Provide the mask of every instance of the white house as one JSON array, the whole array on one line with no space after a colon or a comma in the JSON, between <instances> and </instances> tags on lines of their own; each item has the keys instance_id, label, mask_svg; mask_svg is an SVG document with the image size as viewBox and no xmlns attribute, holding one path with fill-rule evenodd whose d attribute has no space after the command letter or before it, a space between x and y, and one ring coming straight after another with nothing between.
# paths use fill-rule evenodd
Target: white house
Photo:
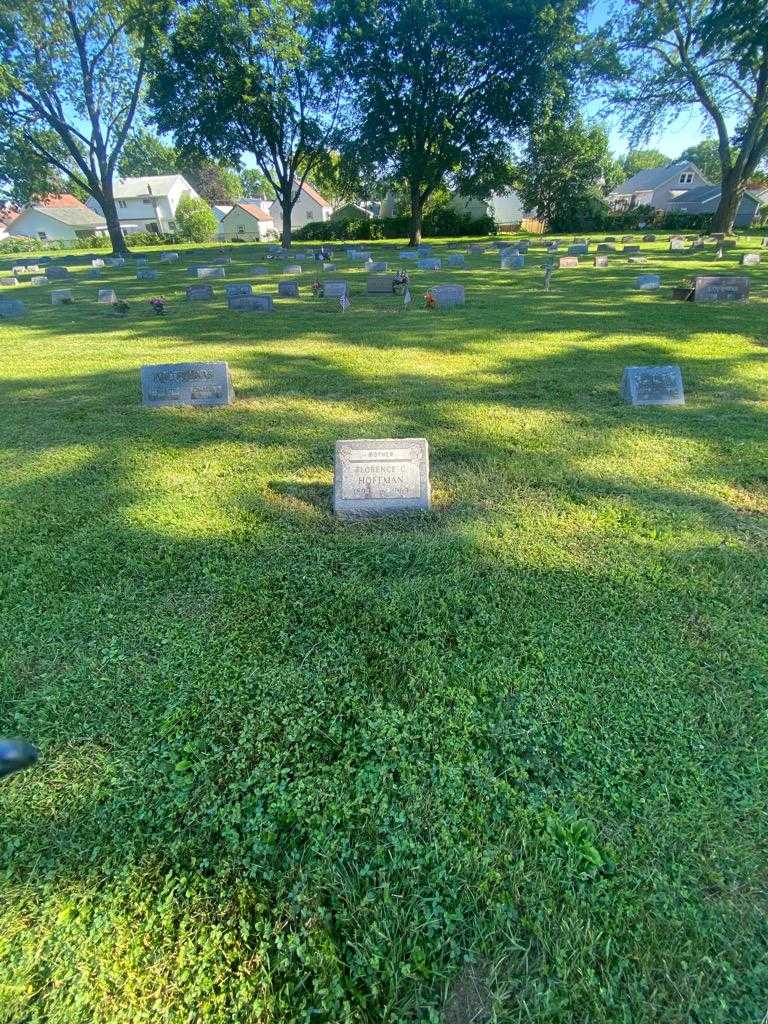
<instances>
[{"instance_id":1,"label":"white house","mask_svg":"<svg viewBox=\"0 0 768 1024\"><path fill-rule=\"evenodd\" d=\"M198 195L182 175L172 175L117 178L113 180L113 190L122 231L125 236L140 231L163 233L173 232L176 228L175 215L179 200L185 195L198 199ZM99 205L92 197L87 204L94 211L102 213Z\"/></svg>"},{"instance_id":2,"label":"white house","mask_svg":"<svg viewBox=\"0 0 768 1024\"><path fill-rule=\"evenodd\" d=\"M12 221L16 219L19 213L19 210L9 205L0 208L0 241L9 237L9 229Z\"/></svg>"},{"instance_id":3,"label":"white house","mask_svg":"<svg viewBox=\"0 0 768 1024\"><path fill-rule=\"evenodd\" d=\"M331 204L325 199L309 184L305 183L298 197L291 214L291 228L295 230L310 222L330 220L333 210ZM279 232L282 230L282 206L276 198L272 203L269 212Z\"/></svg>"},{"instance_id":4,"label":"white house","mask_svg":"<svg viewBox=\"0 0 768 1024\"><path fill-rule=\"evenodd\" d=\"M106 233L106 224L103 217L98 215L72 195L64 194L50 197L27 206L11 221L7 228L8 234L12 237L36 238L45 241L73 240Z\"/></svg>"},{"instance_id":5,"label":"white house","mask_svg":"<svg viewBox=\"0 0 768 1024\"><path fill-rule=\"evenodd\" d=\"M628 180L614 188L607 198L608 205L615 211L625 210L638 206L645 205L660 210L674 209L679 208L675 202L688 190L713 185L691 161L683 160L671 163L664 167L647 169L639 171Z\"/></svg>"},{"instance_id":6,"label":"white house","mask_svg":"<svg viewBox=\"0 0 768 1024\"><path fill-rule=\"evenodd\" d=\"M254 202L238 202L221 220L216 237L222 240L260 241L266 239L276 237L277 233L272 216Z\"/></svg>"},{"instance_id":7,"label":"white house","mask_svg":"<svg viewBox=\"0 0 768 1024\"><path fill-rule=\"evenodd\" d=\"M487 201L463 196L459 194L454 195L451 201L451 205L457 212L468 215L475 219L485 216L492 216L497 225L506 227L514 225L518 226L527 215L517 192L510 190L503 193L493 194Z\"/></svg>"}]
</instances>

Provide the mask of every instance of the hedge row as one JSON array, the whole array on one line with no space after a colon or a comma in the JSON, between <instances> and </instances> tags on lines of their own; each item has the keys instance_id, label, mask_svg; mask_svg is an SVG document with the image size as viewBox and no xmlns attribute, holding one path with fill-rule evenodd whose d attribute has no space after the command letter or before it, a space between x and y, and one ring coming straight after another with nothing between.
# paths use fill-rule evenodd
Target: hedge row
<instances>
[{"instance_id":1,"label":"hedge row","mask_svg":"<svg viewBox=\"0 0 768 1024\"><path fill-rule=\"evenodd\" d=\"M400 217L318 222L312 222L294 231L292 236L298 241L322 241L371 240L408 237L410 232L410 217ZM495 222L489 217L474 219L448 208L441 208L426 215L423 222L423 235L430 237L482 236L495 233Z\"/></svg>"}]
</instances>

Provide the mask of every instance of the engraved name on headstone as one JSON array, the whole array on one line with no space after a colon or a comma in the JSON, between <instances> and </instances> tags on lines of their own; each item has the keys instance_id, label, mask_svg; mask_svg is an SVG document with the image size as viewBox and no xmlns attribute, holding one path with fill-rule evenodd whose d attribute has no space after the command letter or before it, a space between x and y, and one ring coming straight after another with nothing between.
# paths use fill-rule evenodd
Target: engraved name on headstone
<instances>
[{"instance_id":1,"label":"engraved name on headstone","mask_svg":"<svg viewBox=\"0 0 768 1024\"><path fill-rule=\"evenodd\" d=\"M212 300L214 296L213 287L208 284L202 284L198 285L193 285L186 288L186 297L187 301L205 301Z\"/></svg>"},{"instance_id":2,"label":"engraved name on headstone","mask_svg":"<svg viewBox=\"0 0 768 1024\"><path fill-rule=\"evenodd\" d=\"M299 296L299 283L296 281L280 281L278 284L278 295L282 297L290 297L295 298Z\"/></svg>"},{"instance_id":3,"label":"engraved name on headstone","mask_svg":"<svg viewBox=\"0 0 768 1024\"><path fill-rule=\"evenodd\" d=\"M459 305L463 306L465 303L465 291L464 286L455 284L443 284L432 286L429 290L433 297L438 308L448 308Z\"/></svg>"},{"instance_id":4,"label":"engraved name on headstone","mask_svg":"<svg viewBox=\"0 0 768 1024\"><path fill-rule=\"evenodd\" d=\"M661 283L661 279L659 275L651 274L641 274L636 279L636 288L639 290L655 290L660 288Z\"/></svg>"},{"instance_id":5,"label":"engraved name on headstone","mask_svg":"<svg viewBox=\"0 0 768 1024\"><path fill-rule=\"evenodd\" d=\"M200 362L141 366L141 382L143 405L150 407L187 405L196 406L215 406L231 404L234 397L228 364L224 362Z\"/></svg>"},{"instance_id":6,"label":"engraved name on headstone","mask_svg":"<svg viewBox=\"0 0 768 1024\"><path fill-rule=\"evenodd\" d=\"M325 282L323 286L324 298L340 298L340 297L348 294L348 284L346 280L338 280L334 281Z\"/></svg>"},{"instance_id":7,"label":"engraved name on headstone","mask_svg":"<svg viewBox=\"0 0 768 1024\"><path fill-rule=\"evenodd\" d=\"M429 455L427 441L423 438L390 439L339 440L335 446L334 473L334 513L341 517L352 517L384 515L430 509Z\"/></svg>"},{"instance_id":8,"label":"engraved name on headstone","mask_svg":"<svg viewBox=\"0 0 768 1024\"><path fill-rule=\"evenodd\" d=\"M749 296L749 278L741 276L696 276L694 301L705 302L746 301Z\"/></svg>"},{"instance_id":9,"label":"engraved name on headstone","mask_svg":"<svg viewBox=\"0 0 768 1024\"><path fill-rule=\"evenodd\" d=\"M236 297L247 296L252 295L252 286L247 283L235 283L225 285L224 291L228 299Z\"/></svg>"},{"instance_id":10,"label":"engraved name on headstone","mask_svg":"<svg viewBox=\"0 0 768 1024\"><path fill-rule=\"evenodd\" d=\"M625 401L635 406L650 405L678 405L685 404L681 371L678 365L667 365L663 366L629 366L624 369L621 385L621 394Z\"/></svg>"}]
</instances>

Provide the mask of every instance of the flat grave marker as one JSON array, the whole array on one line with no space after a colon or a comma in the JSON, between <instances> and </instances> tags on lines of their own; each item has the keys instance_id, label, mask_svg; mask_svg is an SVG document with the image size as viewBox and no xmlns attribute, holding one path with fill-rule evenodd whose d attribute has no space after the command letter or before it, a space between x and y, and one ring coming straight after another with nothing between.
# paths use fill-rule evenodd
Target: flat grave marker
<instances>
[{"instance_id":1,"label":"flat grave marker","mask_svg":"<svg viewBox=\"0 0 768 1024\"><path fill-rule=\"evenodd\" d=\"M26 311L26 305L22 300L14 299L0 299L0 318L4 318L9 319L25 315Z\"/></svg>"},{"instance_id":2,"label":"flat grave marker","mask_svg":"<svg viewBox=\"0 0 768 1024\"><path fill-rule=\"evenodd\" d=\"M681 405L685 403L681 371L678 365L667 365L663 366L629 366L624 369L621 385L621 394L625 401L635 406L654 405Z\"/></svg>"},{"instance_id":3,"label":"flat grave marker","mask_svg":"<svg viewBox=\"0 0 768 1024\"><path fill-rule=\"evenodd\" d=\"M136 280L155 280L158 276L158 271L147 268L138 268L136 275Z\"/></svg>"},{"instance_id":4,"label":"flat grave marker","mask_svg":"<svg viewBox=\"0 0 768 1024\"><path fill-rule=\"evenodd\" d=\"M335 515L343 518L390 515L430 509L429 451L425 438L403 438L397 439L338 440L335 445L333 506Z\"/></svg>"},{"instance_id":5,"label":"flat grave marker","mask_svg":"<svg viewBox=\"0 0 768 1024\"><path fill-rule=\"evenodd\" d=\"M604 268L608 267L608 259L607 255L595 255L593 261L593 266L596 268Z\"/></svg>"},{"instance_id":6,"label":"flat grave marker","mask_svg":"<svg viewBox=\"0 0 768 1024\"><path fill-rule=\"evenodd\" d=\"M447 255L446 264L449 269L462 269L466 267L465 258L463 254L457 254L456 253Z\"/></svg>"},{"instance_id":7,"label":"flat grave marker","mask_svg":"<svg viewBox=\"0 0 768 1024\"><path fill-rule=\"evenodd\" d=\"M434 285L429 290L433 297L438 308L449 308L459 305L463 306L465 303L465 290L463 285L451 284Z\"/></svg>"},{"instance_id":8,"label":"flat grave marker","mask_svg":"<svg viewBox=\"0 0 768 1024\"><path fill-rule=\"evenodd\" d=\"M417 269L422 270L436 271L441 269L442 264L440 259L432 258L421 258L417 260Z\"/></svg>"},{"instance_id":9,"label":"flat grave marker","mask_svg":"<svg viewBox=\"0 0 768 1024\"><path fill-rule=\"evenodd\" d=\"M204 278L210 278L221 279L226 277L226 272L224 266L214 266L212 267L202 267L196 268L195 276L199 279Z\"/></svg>"},{"instance_id":10,"label":"flat grave marker","mask_svg":"<svg viewBox=\"0 0 768 1024\"><path fill-rule=\"evenodd\" d=\"M749 289L750 281L748 277L740 276L696 276L694 287L694 301L703 302L747 301L749 297Z\"/></svg>"},{"instance_id":11,"label":"flat grave marker","mask_svg":"<svg viewBox=\"0 0 768 1024\"><path fill-rule=\"evenodd\" d=\"M348 284L346 280L336 280L323 283L323 296L326 298L339 298L348 294Z\"/></svg>"},{"instance_id":12,"label":"flat grave marker","mask_svg":"<svg viewBox=\"0 0 768 1024\"><path fill-rule=\"evenodd\" d=\"M163 364L142 366L140 371L143 405L151 408L173 406L218 406L231 404L234 396L228 364L223 362Z\"/></svg>"},{"instance_id":13,"label":"flat grave marker","mask_svg":"<svg viewBox=\"0 0 768 1024\"><path fill-rule=\"evenodd\" d=\"M388 263L381 261L373 261L367 264L366 269L371 273L386 273L388 269Z\"/></svg>"},{"instance_id":14,"label":"flat grave marker","mask_svg":"<svg viewBox=\"0 0 768 1024\"><path fill-rule=\"evenodd\" d=\"M0 276L0 286L9 287L18 285L18 279L14 276Z\"/></svg>"},{"instance_id":15,"label":"flat grave marker","mask_svg":"<svg viewBox=\"0 0 768 1024\"><path fill-rule=\"evenodd\" d=\"M209 284L200 284L198 285L192 285L186 288L186 301L208 301L214 298L213 287Z\"/></svg>"},{"instance_id":16,"label":"flat grave marker","mask_svg":"<svg viewBox=\"0 0 768 1024\"><path fill-rule=\"evenodd\" d=\"M47 277L51 280L60 280L69 278L70 273L68 269L64 267L48 266L45 272Z\"/></svg>"}]
</instances>

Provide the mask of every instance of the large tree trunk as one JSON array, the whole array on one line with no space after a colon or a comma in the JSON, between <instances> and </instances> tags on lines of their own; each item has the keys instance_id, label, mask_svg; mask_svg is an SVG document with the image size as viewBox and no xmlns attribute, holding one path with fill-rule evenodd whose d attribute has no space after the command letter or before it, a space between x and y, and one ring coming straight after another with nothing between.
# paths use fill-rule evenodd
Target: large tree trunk
<instances>
[{"instance_id":1,"label":"large tree trunk","mask_svg":"<svg viewBox=\"0 0 768 1024\"><path fill-rule=\"evenodd\" d=\"M292 211L289 203L282 202L282 229L281 242L284 249L289 249L291 245L291 217Z\"/></svg>"},{"instance_id":2,"label":"large tree trunk","mask_svg":"<svg viewBox=\"0 0 768 1024\"><path fill-rule=\"evenodd\" d=\"M714 216L712 228L713 231L728 234L732 232L735 220L742 197L742 192L738 171L735 169L723 174L721 198L718 208Z\"/></svg>"},{"instance_id":3,"label":"large tree trunk","mask_svg":"<svg viewBox=\"0 0 768 1024\"><path fill-rule=\"evenodd\" d=\"M422 231L423 203L419 195L411 191L411 220L409 246L416 247L420 245L422 240Z\"/></svg>"},{"instance_id":4,"label":"large tree trunk","mask_svg":"<svg viewBox=\"0 0 768 1024\"><path fill-rule=\"evenodd\" d=\"M121 228L116 205L110 184L109 189L104 189L98 199L105 219L112 247L112 255L117 256L124 256L128 254L128 249Z\"/></svg>"}]
</instances>

